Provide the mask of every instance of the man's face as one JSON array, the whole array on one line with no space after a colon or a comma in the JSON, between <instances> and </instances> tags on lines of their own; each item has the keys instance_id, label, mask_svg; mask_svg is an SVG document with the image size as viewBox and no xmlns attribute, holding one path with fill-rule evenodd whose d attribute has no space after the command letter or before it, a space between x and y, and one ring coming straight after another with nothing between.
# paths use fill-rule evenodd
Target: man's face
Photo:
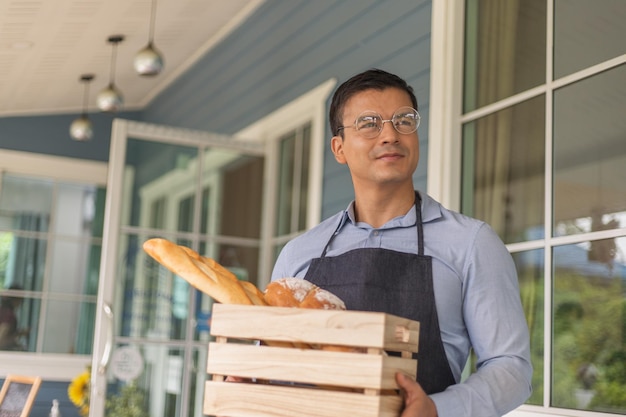
<instances>
[{"instance_id":1,"label":"man's face","mask_svg":"<svg viewBox=\"0 0 626 417\"><path fill-rule=\"evenodd\" d=\"M332 138L331 147L337 161L342 164L347 164L350 171L355 188L362 186L372 186L410 182L412 187L412 176L417 166L419 158L419 141L417 132L409 134L402 134L396 131L391 122L387 122L377 137L368 139L360 136L358 131L352 127L343 128L344 138L337 136ZM342 122L344 126L353 126L356 119L361 113L368 110L378 112L384 120L389 120L399 108L412 105L409 95L405 91L394 88L388 88L383 90L366 90L355 95L348 100L344 108Z\"/></svg>"}]
</instances>

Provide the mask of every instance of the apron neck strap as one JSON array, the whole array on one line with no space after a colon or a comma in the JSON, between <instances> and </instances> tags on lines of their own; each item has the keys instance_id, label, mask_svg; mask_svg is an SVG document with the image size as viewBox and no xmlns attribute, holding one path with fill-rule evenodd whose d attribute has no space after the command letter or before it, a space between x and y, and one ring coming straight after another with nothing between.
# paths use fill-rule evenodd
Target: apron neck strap
<instances>
[{"instance_id":1,"label":"apron neck strap","mask_svg":"<svg viewBox=\"0 0 626 417\"><path fill-rule=\"evenodd\" d=\"M417 229L418 247L418 256L424 256L424 241L423 226L421 208L421 197L419 193L415 190L415 200L416 222Z\"/></svg>"}]
</instances>

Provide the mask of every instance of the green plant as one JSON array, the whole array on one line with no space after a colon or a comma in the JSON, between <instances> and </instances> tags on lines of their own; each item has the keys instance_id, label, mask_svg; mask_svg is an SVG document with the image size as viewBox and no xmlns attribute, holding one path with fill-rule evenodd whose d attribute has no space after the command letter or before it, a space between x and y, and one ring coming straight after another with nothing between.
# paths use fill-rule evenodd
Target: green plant
<instances>
[{"instance_id":1,"label":"green plant","mask_svg":"<svg viewBox=\"0 0 626 417\"><path fill-rule=\"evenodd\" d=\"M106 415L112 417L148 417L147 406L145 399L145 394L144 390L138 387L136 383L132 382L120 388L118 393L113 395L107 400L105 405L106 411Z\"/></svg>"}]
</instances>

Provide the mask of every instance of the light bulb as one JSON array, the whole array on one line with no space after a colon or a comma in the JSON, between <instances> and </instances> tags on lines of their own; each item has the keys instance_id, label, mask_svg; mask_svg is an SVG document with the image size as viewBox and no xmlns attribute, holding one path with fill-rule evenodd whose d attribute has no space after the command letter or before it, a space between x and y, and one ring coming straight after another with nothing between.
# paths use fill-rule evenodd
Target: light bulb
<instances>
[{"instance_id":1,"label":"light bulb","mask_svg":"<svg viewBox=\"0 0 626 417\"><path fill-rule=\"evenodd\" d=\"M97 105L100 110L104 112L114 112L118 110L122 107L123 103L123 97L121 92L116 88L114 84L109 84L109 86L98 93L97 98Z\"/></svg>"},{"instance_id":2,"label":"light bulb","mask_svg":"<svg viewBox=\"0 0 626 417\"><path fill-rule=\"evenodd\" d=\"M93 136L93 128L92 124L90 120L86 115L82 115L71 123L69 131L72 138L77 141L89 141Z\"/></svg>"},{"instance_id":3,"label":"light bulb","mask_svg":"<svg viewBox=\"0 0 626 417\"><path fill-rule=\"evenodd\" d=\"M151 41L147 46L139 51L134 58L134 68L139 75L146 76L154 76L160 73L164 66L164 61L161 54L154 46Z\"/></svg>"}]
</instances>

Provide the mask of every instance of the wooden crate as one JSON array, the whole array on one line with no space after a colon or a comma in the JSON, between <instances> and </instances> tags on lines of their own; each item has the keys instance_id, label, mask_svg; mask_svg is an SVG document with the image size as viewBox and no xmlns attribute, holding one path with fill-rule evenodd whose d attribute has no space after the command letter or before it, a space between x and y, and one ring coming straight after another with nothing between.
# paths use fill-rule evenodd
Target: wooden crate
<instances>
[{"instance_id":1,"label":"wooden crate","mask_svg":"<svg viewBox=\"0 0 626 417\"><path fill-rule=\"evenodd\" d=\"M211 324L211 333L217 340L209 344L207 372L212 375L212 380L206 382L203 413L212 416L247 417L371 417L398 417L403 403L395 382L395 372L400 371L415 377L417 365L411 354L418 349L419 323L414 321L383 313L214 304ZM241 377L252 381L236 383L224 381L225 376ZM398 352L400 356L391 356L386 352Z\"/></svg>"}]
</instances>

